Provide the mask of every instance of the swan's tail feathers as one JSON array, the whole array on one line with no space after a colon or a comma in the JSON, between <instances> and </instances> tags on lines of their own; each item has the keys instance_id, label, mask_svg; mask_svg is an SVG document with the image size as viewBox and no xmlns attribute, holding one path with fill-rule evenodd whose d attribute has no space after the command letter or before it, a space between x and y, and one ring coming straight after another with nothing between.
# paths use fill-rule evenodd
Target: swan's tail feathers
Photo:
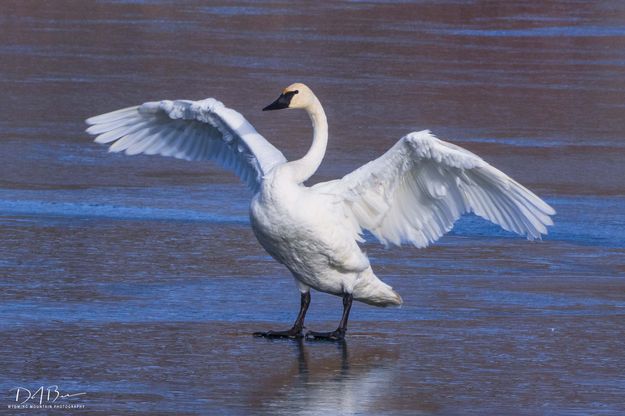
<instances>
[{"instance_id":1,"label":"swan's tail feathers","mask_svg":"<svg viewBox=\"0 0 625 416\"><path fill-rule=\"evenodd\" d=\"M400 306L403 304L403 300L401 296L394 290L390 286L386 286L388 287L387 292L381 297L379 301L375 302L366 302L372 305L384 307L393 306Z\"/></svg>"},{"instance_id":2,"label":"swan's tail feathers","mask_svg":"<svg viewBox=\"0 0 625 416\"><path fill-rule=\"evenodd\" d=\"M385 307L392 306L400 306L403 302L401 296L390 286L378 279L369 267L360 277L352 292L355 300L375 306Z\"/></svg>"}]
</instances>

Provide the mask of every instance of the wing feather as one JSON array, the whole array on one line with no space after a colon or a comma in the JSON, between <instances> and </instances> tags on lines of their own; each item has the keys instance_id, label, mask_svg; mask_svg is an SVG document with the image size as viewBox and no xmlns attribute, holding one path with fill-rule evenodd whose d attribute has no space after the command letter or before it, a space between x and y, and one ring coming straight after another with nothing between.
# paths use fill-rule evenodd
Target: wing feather
<instances>
[{"instance_id":1,"label":"wing feather","mask_svg":"<svg viewBox=\"0 0 625 416\"><path fill-rule=\"evenodd\" d=\"M121 119L135 116L136 109L139 107L135 106L132 106L117 110L97 116L92 117L86 120L86 123L90 125L103 124L113 121Z\"/></svg>"},{"instance_id":2,"label":"wing feather","mask_svg":"<svg viewBox=\"0 0 625 416\"><path fill-rule=\"evenodd\" d=\"M215 160L221 165L232 169L253 191L257 190L264 175L275 166L287 162L282 153L261 136L241 114L224 106L220 101L210 98L200 101L187 100L148 102L139 106L129 107L89 118L85 121L91 126L85 131L95 136L95 141L103 144L110 144L109 152L124 152L129 155L143 154L152 155L156 154L189 160Z\"/></svg>"},{"instance_id":3,"label":"wing feather","mask_svg":"<svg viewBox=\"0 0 625 416\"><path fill-rule=\"evenodd\" d=\"M471 212L496 224L509 231L524 235L529 239L539 239L553 223L551 217L556 211L530 191L474 154L456 145L437 139L429 131L413 132L399 140L389 151L339 180L318 184L314 187L320 192L336 194L343 203L349 220L358 228L357 233L366 228L383 243L397 245L407 242L424 248L452 229L454 223L462 214Z\"/></svg>"}]
</instances>

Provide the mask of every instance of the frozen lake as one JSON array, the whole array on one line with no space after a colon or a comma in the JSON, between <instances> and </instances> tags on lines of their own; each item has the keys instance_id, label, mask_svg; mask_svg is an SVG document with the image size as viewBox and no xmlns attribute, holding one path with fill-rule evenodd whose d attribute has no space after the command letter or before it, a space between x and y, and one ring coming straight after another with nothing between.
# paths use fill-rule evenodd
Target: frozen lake
<instances>
[{"instance_id":1,"label":"frozen lake","mask_svg":"<svg viewBox=\"0 0 625 416\"><path fill-rule=\"evenodd\" d=\"M616 415L625 413L625 6L621 1L588 2L557 0L545 4L510 1L499 4L465 1L302 3L104 0L74 1L4 0L0 22L0 323L0 407L15 403L15 388L57 385L65 393L86 392L64 401L86 407L69 414L474 415L495 414ZM84 134L84 118L150 100L215 97L240 112L291 159L301 156L309 144L311 132L307 115L297 112L261 113L283 87L298 80L313 87L329 115L330 139L327 157L313 182L339 177L384 152L406 133L426 128L476 153L539 194L558 211L551 233L542 242L528 242L472 216L461 219L453 232L428 249L385 249L371 239L365 246L376 272L405 298L402 308L379 309L357 303L353 309L345 344L263 340L250 335L254 331L289 327L297 312L300 297L287 270L271 259L253 238L247 215L250 194L233 175L207 163L193 163L157 157L111 155ZM306 326L314 330L333 330L341 314L341 299L314 292ZM33 410L8 409L9 414L35 414Z\"/></svg>"}]
</instances>

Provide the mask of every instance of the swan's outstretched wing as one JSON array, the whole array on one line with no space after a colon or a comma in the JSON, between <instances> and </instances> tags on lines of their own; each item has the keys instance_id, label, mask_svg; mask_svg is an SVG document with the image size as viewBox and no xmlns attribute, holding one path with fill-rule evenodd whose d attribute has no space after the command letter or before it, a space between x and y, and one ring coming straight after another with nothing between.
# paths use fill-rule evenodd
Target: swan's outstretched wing
<instances>
[{"instance_id":1,"label":"swan's outstretched wing","mask_svg":"<svg viewBox=\"0 0 625 416\"><path fill-rule=\"evenodd\" d=\"M199 101L180 100L174 101L147 102L140 106L130 107L87 119L88 133L96 136L95 141L99 143L112 143L108 151L115 152L125 151L127 155L144 154L156 154L190 160L215 160L225 167L230 168L254 191L258 188L261 178L273 167L286 161L282 153L256 132L253 126L239 113L226 107L220 102L212 98Z\"/></svg>"},{"instance_id":2,"label":"swan's outstretched wing","mask_svg":"<svg viewBox=\"0 0 625 416\"><path fill-rule=\"evenodd\" d=\"M321 192L336 194L343 200L347 219L362 229L367 229L386 245L409 242L418 247L426 247L450 230L457 219L464 213L472 212L499 225L506 230L513 231L530 239L536 239L547 233L546 226L554 224L549 216L556 214L554 210L533 193L471 152L450 143L437 139L429 131L413 132L399 140L392 148L379 158L368 163L339 180L319 184L314 187Z\"/></svg>"}]
</instances>

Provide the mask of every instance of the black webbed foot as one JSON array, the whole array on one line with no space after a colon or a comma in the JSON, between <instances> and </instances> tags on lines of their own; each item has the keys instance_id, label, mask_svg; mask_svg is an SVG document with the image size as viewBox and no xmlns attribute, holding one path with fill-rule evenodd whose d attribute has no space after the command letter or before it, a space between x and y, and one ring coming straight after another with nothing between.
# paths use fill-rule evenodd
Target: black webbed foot
<instances>
[{"instance_id":1,"label":"black webbed foot","mask_svg":"<svg viewBox=\"0 0 625 416\"><path fill-rule=\"evenodd\" d=\"M277 338L300 339L304 337L303 333L305 316L310 302L310 292L301 293L301 301L299 314L292 328L285 331L276 331L258 332L252 333L256 337L262 337L275 339Z\"/></svg>"},{"instance_id":2,"label":"black webbed foot","mask_svg":"<svg viewBox=\"0 0 625 416\"><path fill-rule=\"evenodd\" d=\"M338 328L337 330L330 332L322 332L308 331L305 336L306 340L311 340L311 341L315 340L320 341L343 341L345 338L346 329Z\"/></svg>"},{"instance_id":3,"label":"black webbed foot","mask_svg":"<svg viewBox=\"0 0 625 416\"><path fill-rule=\"evenodd\" d=\"M347 323L352 304L353 298L353 294L345 294L343 297L343 307L344 305L343 315L338 328L332 332L318 332L310 331L305 335L306 340L313 340L336 341L344 341L347 328Z\"/></svg>"},{"instance_id":4,"label":"black webbed foot","mask_svg":"<svg viewBox=\"0 0 625 416\"><path fill-rule=\"evenodd\" d=\"M290 330L284 331L275 331L259 332L255 332L252 334L256 337L263 337L272 339L281 338L296 339L300 339L304 337L302 329L292 328Z\"/></svg>"}]
</instances>

